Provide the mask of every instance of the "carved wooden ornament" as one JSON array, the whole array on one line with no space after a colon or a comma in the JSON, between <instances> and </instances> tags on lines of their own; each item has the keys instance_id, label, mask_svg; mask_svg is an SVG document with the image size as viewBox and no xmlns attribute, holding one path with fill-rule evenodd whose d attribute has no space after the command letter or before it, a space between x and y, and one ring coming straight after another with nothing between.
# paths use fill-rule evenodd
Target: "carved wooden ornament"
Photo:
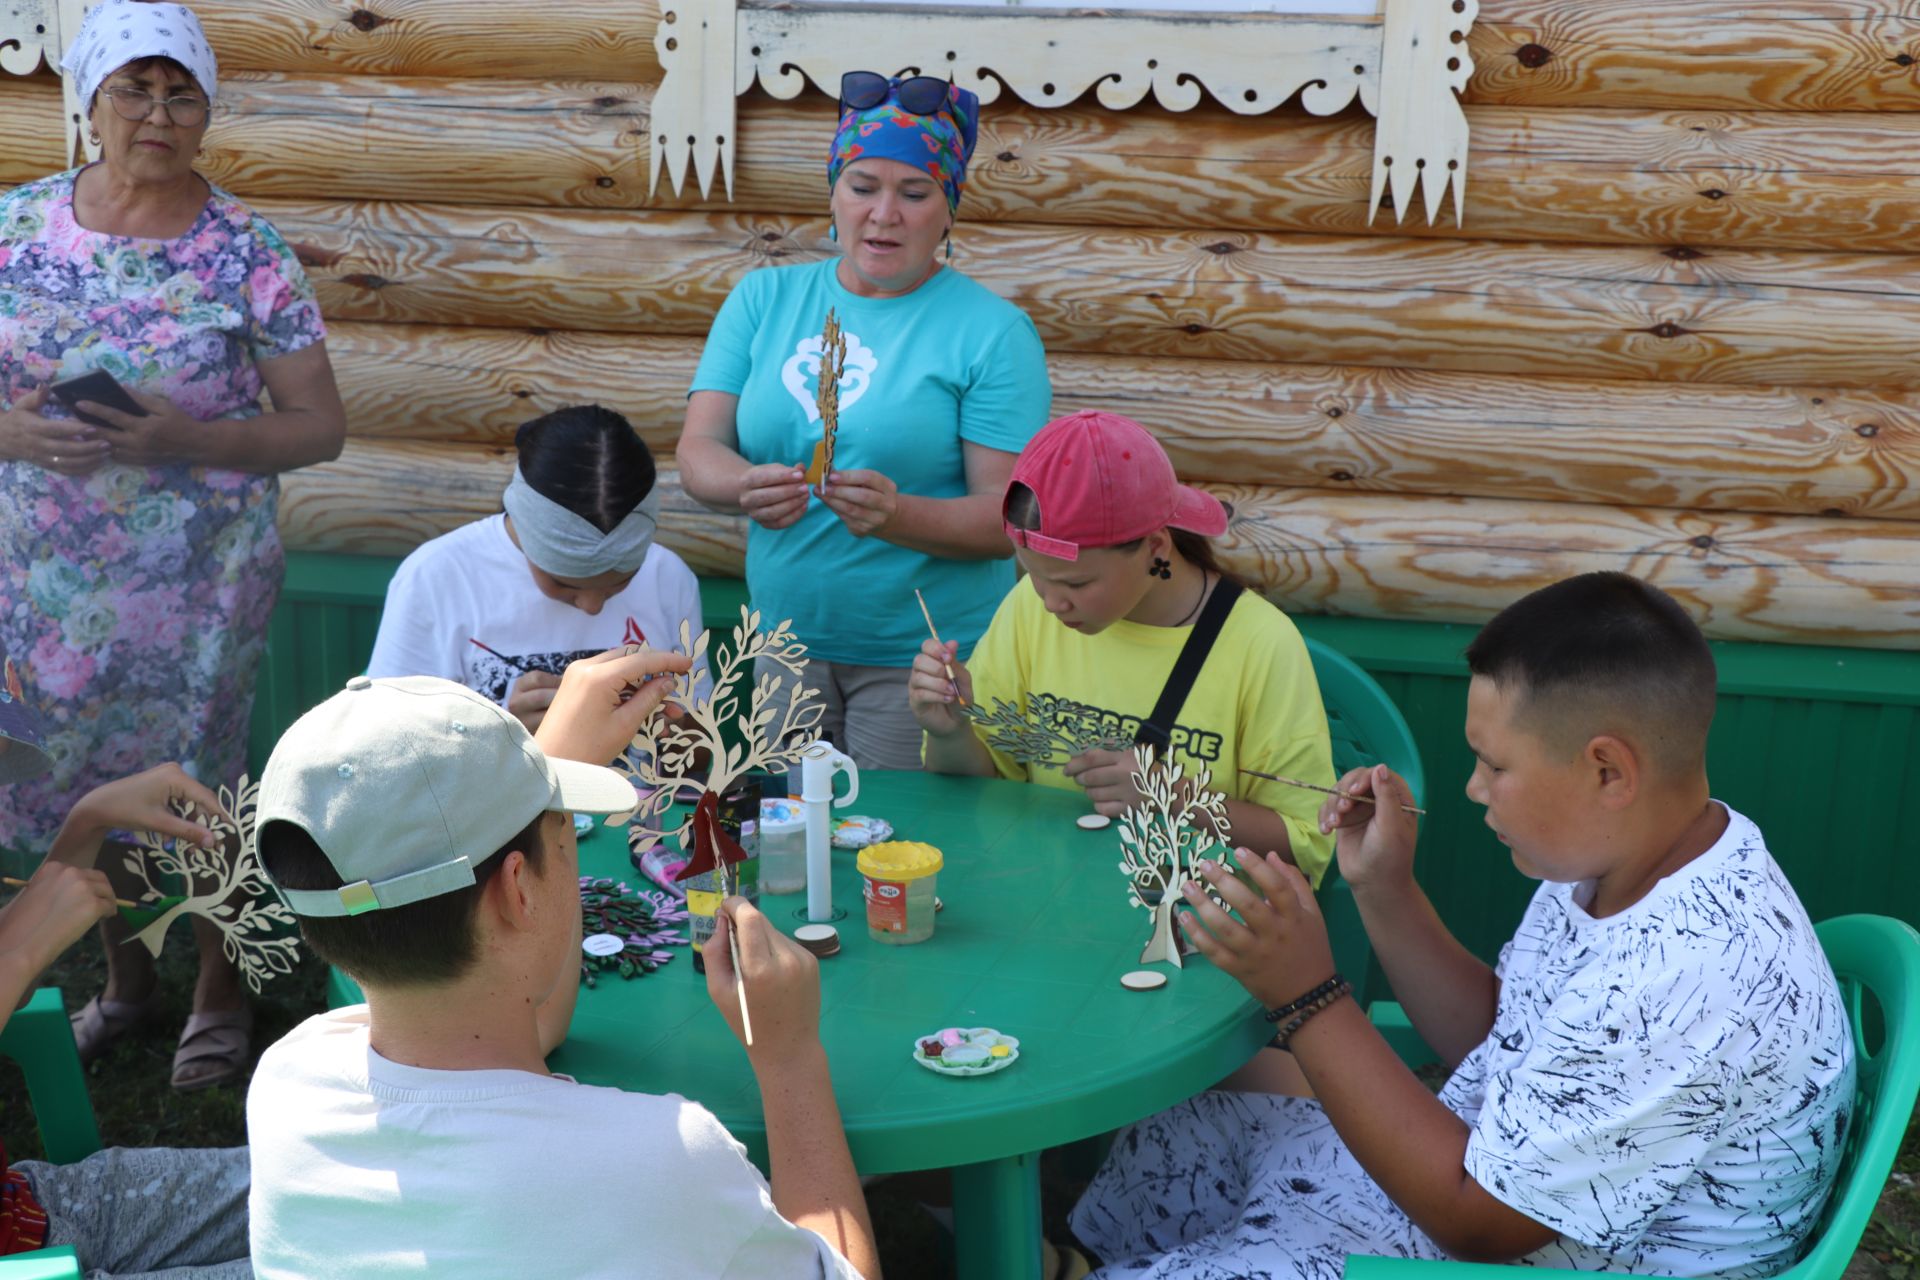
<instances>
[{"instance_id":1,"label":"carved wooden ornament","mask_svg":"<svg viewBox=\"0 0 1920 1280\"><path fill-rule=\"evenodd\" d=\"M1142 801L1121 814L1119 832L1123 860L1117 865L1128 880L1128 904L1148 910L1152 924L1149 937L1139 963L1169 962L1183 968L1182 952L1174 933L1173 916L1187 883L1196 879L1195 865L1204 851L1231 837L1224 794L1212 790L1210 771L1203 767L1190 780L1171 760L1155 760L1151 746L1135 748L1136 770L1133 779Z\"/></svg>"},{"instance_id":2,"label":"carved wooden ornament","mask_svg":"<svg viewBox=\"0 0 1920 1280\"><path fill-rule=\"evenodd\" d=\"M273 891L258 860L255 837L259 784L243 776L235 790L220 787L217 798L232 820L220 814L198 814L215 838L214 847L201 847L150 832L135 833L123 865L142 885L135 902L158 913L126 941L140 943L157 959L171 924L181 915L197 915L210 921L222 934L224 955L236 966L252 991L258 994L264 981L292 971L298 952L293 913ZM155 875L178 877L184 884L184 894L163 894ZM175 809L185 817L194 807L176 803Z\"/></svg>"},{"instance_id":3,"label":"carved wooden ornament","mask_svg":"<svg viewBox=\"0 0 1920 1280\"><path fill-rule=\"evenodd\" d=\"M1463 208L1469 126L1456 98L1473 72L1466 41L1479 0L1381 0L1382 13L1372 17L1259 14L1135 14L1036 9L974 11L876 5L762 4L749 0L666 0L655 44L665 76L652 104L650 192L664 167L677 194L691 162L698 191L708 193L717 170L731 198L737 97L758 82L775 98L795 99L809 81L834 94L846 70L877 70L948 77L991 104L1005 86L1034 107L1066 106L1092 87L1101 105L1117 110L1135 106L1150 94L1169 111L1191 110L1206 93L1239 114L1264 114L1298 94L1307 110L1320 116L1339 112L1356 98L1377 120L1369 218L1390 192L1397 222L1422 190L1431 224L1450 186L1456 225Z\"/></svg>"},{"instance_id":4,"label":"carved wooden ornament","mask_svg":"<svg viewBox=\"0 0 1920 1280\"><path fill-rule=\"evenodd\" d=\"M693 638L683 622L680 648L692 658L694 670L677 677L660 713L650 718L614 767L630 775L645 795L632 821L643 835L628 842L637 850L653 847L664 833L652 824L669 810L682 787L699 788L701 803L673 831L689 858L680 879L718 869L725 856L712 815L713 803L747 773L777 764L796 765L813 740L825 706L817 700L817 690L804 686L805 651L786 619L763 631L760 613L743 606L728 648L720 654L705 695L698 696L697 672L707 663L710 631ZM764 659L784 672L784 682L769 671L755 680L755 660Z\"/></svg>"},{"instance_id":5,"label":"carved wooden ornament","mask_svg":"<svg viewBox=\"0 0 1920 1280\"><path fill-rule=\"evenodd\" d=\"M62 56L80 29L89 4L87 0L0 0L0 70L23 76L36 73L43 59L48 67L58 72ZM71 77L62 73L67 158L72 159L84 145L84 155L89 161L98 159L98 149L83 141L84 114Z\"/></svg>"}]
</instances>

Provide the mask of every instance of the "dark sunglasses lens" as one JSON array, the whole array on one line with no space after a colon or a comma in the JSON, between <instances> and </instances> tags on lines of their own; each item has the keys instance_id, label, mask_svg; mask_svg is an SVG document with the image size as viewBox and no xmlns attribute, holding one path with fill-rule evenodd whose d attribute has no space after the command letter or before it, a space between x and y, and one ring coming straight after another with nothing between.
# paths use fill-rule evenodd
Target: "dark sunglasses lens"
<instances>
[{"instance_id":1,"label":"dark sunglasses lens","mask_svg":"<svg viewBox=\"0 0 1920 1280\"><path fill-rule=\"evenodd\" d=\"M889 85L887 78L876 73L865 71L853 71L843 74L840 98L843 105L854 110L865 110L880 104L886 100Z\"/></svg>"},{"instance_id":2,"label":"dark sunglasses lens","mask_svg":"<svg viewBox=\"0 0 1920 1280\"><path fill-rule=\"evenodd\" d=\"M902 108L912 114L931 115L947 106L949 98L949 84L945 81L931 77L921 76L906 80L897 89L896 96Z\"/></svg>"}]
</instances>

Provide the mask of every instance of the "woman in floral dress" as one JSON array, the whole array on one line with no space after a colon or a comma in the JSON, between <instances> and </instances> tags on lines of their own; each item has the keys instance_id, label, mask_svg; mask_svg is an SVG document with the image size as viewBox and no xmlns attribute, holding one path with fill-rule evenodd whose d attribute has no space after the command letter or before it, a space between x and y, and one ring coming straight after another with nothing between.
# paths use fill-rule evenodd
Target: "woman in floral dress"
<instances>
[{"instance_id":1,"label":"woman in floral dress","mask_svg":"<svg viewBox=\"0 0 1920 1280\"><path fill-rule=\"evenodd\" d=\"M177 758L210 784L236 781L243 769L255 674L284 568L276 527L277 473L337 456L345 426L312 290L293 252L266 221L192 171L217 85L217 66L196 19L183 5L110 0L91 11L63 66L75 79L103 160L0 194L0 648L21 666L46 719L52 776L12 788L0 817L0 847L42 855L74 799L102 782ZM175 1060L174 1085L193 1089L235 1078L247 1060L251 1013L211 928L200 931L201 975ZM107 923L108 987L74 1018L85 1056L160 1012L152 960ZM111 374L147 412L142 417L87 403L106 427L84 425L47 392L51 385L99 369Z\"/></svg>"}]
</instances>

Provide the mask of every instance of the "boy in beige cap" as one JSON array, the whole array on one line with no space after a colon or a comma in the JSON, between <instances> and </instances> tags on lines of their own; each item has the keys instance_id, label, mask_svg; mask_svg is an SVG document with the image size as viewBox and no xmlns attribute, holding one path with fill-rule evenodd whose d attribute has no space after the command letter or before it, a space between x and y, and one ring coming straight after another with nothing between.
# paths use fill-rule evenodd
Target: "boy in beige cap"
<instances>
[{"instance_id":1,"label":"boy in beige cap","mask_svg":"<svg viewBox=\"0 0 1920 1280\"><path fill-rule=\"evenodd\" d=\"M264 1054L247 1098L255 1177L250 1205L254 1268L261 1278L331 1275L877 1277L873 1238L817 1034L819 994L816 962L743 900L730 899L708 962L708 992L739 1035L726 929L739 929L740 959L757 994L751 1062L762 1087L772 1172L771 1188L712 1114L691 1101L582 1085L546 1070L545 1057L564 1037L577 991L581 922L573 812L607 815L634 807L631 783L595 762L614 759L664 697L668 683L647 677L689 669L685 656L617 651L571 665L536 736L496 704L452 682L428 677L354 681L287 731L263 773L258 818L262 861L315 951L362 984L368 1003L313 1017Z\"/></svg>"}]
</instances>

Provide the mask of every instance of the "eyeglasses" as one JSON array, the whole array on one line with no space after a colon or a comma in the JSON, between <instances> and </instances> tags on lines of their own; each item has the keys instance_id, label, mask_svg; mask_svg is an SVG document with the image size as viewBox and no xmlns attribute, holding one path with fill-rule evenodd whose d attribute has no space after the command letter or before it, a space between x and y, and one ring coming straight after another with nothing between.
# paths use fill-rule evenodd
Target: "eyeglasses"
<instances>
[{"instance_id":1,"label":"eyeglasses","mask_svg":"<svg viewBox=\"0 0 1920 1280\"><path fill-rule=\"evenodd\" d=\"M839 102L844 109L863 111L884 103L890 95L905 112L930 117L942 111L951 112L950 86L947 81L932 76L915 76L896 83L885 76L869 71L850 71L843 75Z\"/></svg>"},{"instance_id":2,"label":"eyeglasses","mask_svg":"<svg viewBox=\"0 0 1920 1280\"><path fill-rule=\"evenodd\" d=\"M115 111L121 118L131 121L144 121L149 117L156 102L162 106L167 119L176 126L192 127L201 123L207 115L209 104L206 99L196 96L186 95L157 99L151 94L140 89L123 86L113 86L100 91L109 98Z\"/></svg>"}]
</instances>

